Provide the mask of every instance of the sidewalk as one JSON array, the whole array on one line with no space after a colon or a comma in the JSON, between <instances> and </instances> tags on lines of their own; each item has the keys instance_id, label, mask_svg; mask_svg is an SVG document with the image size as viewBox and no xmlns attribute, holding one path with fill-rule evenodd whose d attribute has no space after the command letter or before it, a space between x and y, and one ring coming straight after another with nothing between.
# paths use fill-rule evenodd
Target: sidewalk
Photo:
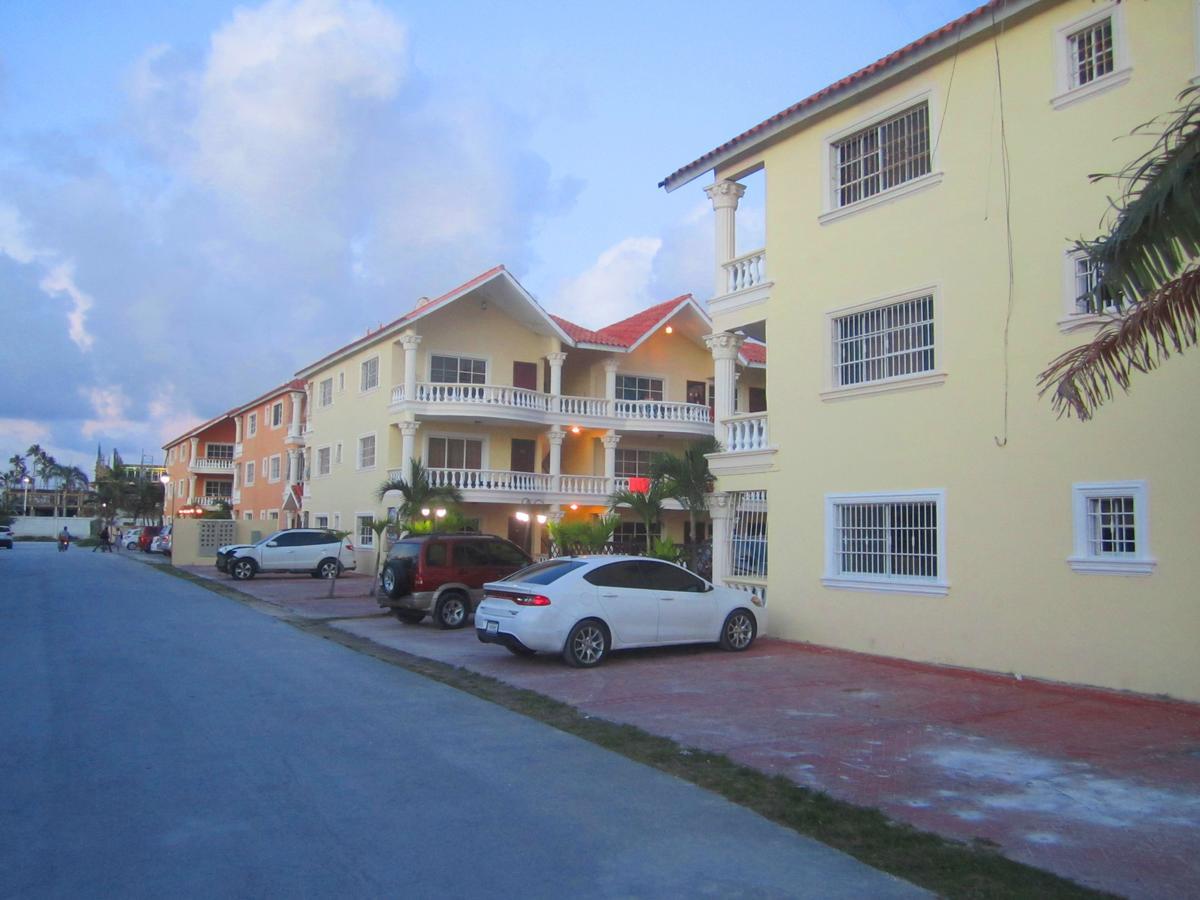
<instances>
[{"instance_id":1,"label":"sidewalk","mask_svg":"<svg viewBox=\"0 0 1200 900\"><path fill-rule=\"evenodd\" d=\"M302 577L258 578L235 585L244 592L308 618L335 619L334 626L386 646L479 672L574 705L586 713L672 738L683 745L725 754L737 761L955 839L994 841L1010 857L1092 886L1132 897L1200 897L1200 706L1140 696L1033 682L883 659L765 638L744 654L729 654L708 646L616 653L597 670L570 670L556 657L519 658L477 641L472 629L441 631L427 621L417 626L402 625L371 600L366 575L340 578L335 599L325 599L329 584ZM188 571L232 585L211 567L188 567Z\"/></svg>"}]
</instances>

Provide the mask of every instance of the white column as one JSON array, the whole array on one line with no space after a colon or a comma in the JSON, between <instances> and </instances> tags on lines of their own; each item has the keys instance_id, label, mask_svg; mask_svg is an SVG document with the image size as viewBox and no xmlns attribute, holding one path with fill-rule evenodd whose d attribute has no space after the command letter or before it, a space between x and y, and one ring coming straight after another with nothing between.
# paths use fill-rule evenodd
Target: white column
<instances>
[{"instance_id":1,"label":"white column","mask_svg":"<svg viewBox=\"0 0 1200 900\"><path fill-rule=\"evenodd\" d=\"M296 448L287 449L288 459L288 473L286 483L289 488L300 481L298 470L298 460L299 452Z\"/></svg>"},{"instance_id":2,"label":"white column","mask_svg":"<svg viewBox=\"0 0 1200 900\"><path fill-rule=\"evenodd\" d=\"M235 444L239 444L242 443L242 416L240 414L234 418L235 430Z\"/></svg>"},{"instance_id":3,"label":"white column","mask_svg":"<svg viewBox=\"0 0 1200 900\"><path fill-rule=\"evenodd\" d=\"M289 436L299 436L302 432L302 403L303 393L299 392L292 392L290 396L292 404L292 416L291 425L289 431Z\"/></svg>"},{"instance_id":4,"label":"white column","mask_svg":"<svg viewBox=\"0 0 1200 900\"><path fill-rule=\"evenodd\" d=\"M609 431L603 436L602 440L605 452L605 476L608 481L609 492L615 491L615 454L618 443L620 442L621 436L613 431Z\"/></svg>"},{"instance_id":5,"label":"white column","mask_svg":"<svg viewBox=\"0 0 1200 900\"><path fill-rule=\"evenodd\" d=\"M563 352L554 352L546 355L550 366L550 384L549 391L551 395L551 411L560 411L561 407L559 401L562 391L562 370L567 354Z\"/></svg>"},{"instance_id":6,"label":"white column","mask_svg":"<svg viewBox=\"0 0 1200 900\"><path fill-rule=\"evenodd\" d=\"M704 189L713 204L715 215L715 262L716 266L714 296L720 296L729 292L728 284L724 264L736 257L736 210L740 199L745 193L745 186L734 181L722 180Z\"/></svg>"},{"instance_id":7,"label":"white column","mask_svg":"<svg viewBox=\"0 0 1200 900\"><path fill-rule=\"evenodd\" d=\"M189 501L197 496L196 493L196 475L189 475L188 480L188 493L187 497Z\"/></svg>"},{"instance_id":8,"label":"white column","mask_svg":"<svg viewBox=\"0 0 1200 900\"><path fill-rule=\"evenodd\" d=\"M547 434L550 452L549 459L550 490L556 492L560 490L561 480L561 459L562 445L565 438L565 432L555 426Z\"/></svg>"},{"instance_id":9,"label":"white column","mask_svg":"<svg viewBox=\"0 0 1200 900\"><path fill-rule=\"evenodd\" d=\"M411 478L411 465L410 460L416 456L415 447L416 434L419 426L417 422L406 421L398 423L402 438L402 459L401 466L402 476L406 481Z\"/></svg>"},{"instance_id":10,"label":"white column","mask_svg":"<svg viewBox=\"0 0 1200 900\"><path fill-rule=\"evenodd\" d=\"M192 437L190 440L190 460L196 460L198 453L198 445L199 441L198 437Z\"/></svg>"},{"instance_id":11,"label":"white column","mask_svg":"<svg viewBox=\"0 0 1200 900\"><path fill-rule=\"evenodd\" d=\"M733 393L736 389L736 366L738 353L744 340L743 336L727 332L721 332L708 335L704 338L706 346L710 349L714 362L714 434L720 442L724 437L723 422L733 414Z\"/></svg>"},{"instance_id":12,"label":"white column","mask_svg":"<svg viewBox=\"0 0 1200 900\"><path fill-rule=\"evenodd\" d=\"M616 383L616 379L619 362L616 358L611 358L604 360L605 378L605 395L607 402L607 411L609 415L615 415Z\"/></svg>"},{"instance_id":13,"label":"white column","mask_svg":"<svg viewBox=\"0 0 1200 900\"><path fill-rule=\"evenodd\" d=\"M405 333L400 336L399 341L404 350L404 399L409 401L416 400L417 366L417 348L421 340L421 336L414 333ZM407 457L404 466L408 466Z\"/></svg>"},{"instance_id":14,"label":"white column","mask_svg":"<svg viewBox=\"0 0 1200 900\"><path fill-rule=\"evenodd\" d=\"M712 582L719 586L724 586L724 578L729 574L730 554L730 533L732 508L730 502L731 498L728 493L714 492L708 496L708 508L711 519L712 557Z\"/></svg>"}]
</instances>

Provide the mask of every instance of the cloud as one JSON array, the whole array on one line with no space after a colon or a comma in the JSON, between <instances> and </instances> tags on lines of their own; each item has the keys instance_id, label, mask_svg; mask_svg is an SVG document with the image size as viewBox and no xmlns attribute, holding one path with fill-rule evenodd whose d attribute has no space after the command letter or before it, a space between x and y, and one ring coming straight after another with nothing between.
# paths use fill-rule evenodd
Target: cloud
<instances>
[{"instance_id":1,"label":"cloud","mask_svg":"<svg viewBox=\"0 0 1200 900\"><path fill-rule=\"evenodd\" d=\"M71 300L71 310L68 314L69 336L79 349L85 351L90 350L94 342L93 336L87 331L86 320L88 312L94 305L94 299L79 289L74 282L74 265L70 262L62 262L55 265L39 283L41 288L49 295L53 297L65 294Z\"/></svg>"},{"instance_id":2,"label":"cloud","mask_svg":"<svg viewBox=\"0 0 1200 900\"><path fill-rule=\"evenodd\" d=\"M14 452L22 452L26 448L36 443L40 444L49 441L50 431L44 423L30 419L0 418L0 434L5 435L5 444L4 449L9 451L0 463L6 466L8 458Z\"/></svg>"},{"instance_id":3,"label":"cloud","mask_svg":"<svg viewBox=\"0 0 1200 900\"><path fill-rule=\"evenodd\" d=\"M653 303L649 291L653 263L663 244L662 239L649 237L631 237L623 240L601 253L593 265L558 289L552 308L566 318L588 327L597 328L621 319L630 313Z\"/></svg>"}]
</instances>

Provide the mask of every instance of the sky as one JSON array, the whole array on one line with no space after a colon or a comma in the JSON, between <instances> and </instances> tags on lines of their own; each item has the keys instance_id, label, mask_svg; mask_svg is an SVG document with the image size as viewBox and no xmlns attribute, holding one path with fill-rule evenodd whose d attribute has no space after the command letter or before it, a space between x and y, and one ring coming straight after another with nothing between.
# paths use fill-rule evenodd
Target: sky
<instances>
[{"instance_id":1,"label":"sky","mask_svg":"<svg viewBox=\"0 0 1200 900\"><path fill-rule=\"evenodd\" d=\"M180 4L145 0L6 0L0 42L0 303L5 391L0 392L0 464L36 441L62 462L91 468L98 444L128 460L161 459L163 442L288 380L302 366L497 264L504 264L547 310L595 328L680 294L711 295L714 219L700 180L670 194L656 186L667 174L809 94L977 6L962 0L843 0L838 4L766 0L743 9L704 2L400 2L396 0L192 0ZM739 253L762 245L762 184L751 181L738 216Z\"/></svg>"}]
</instances>

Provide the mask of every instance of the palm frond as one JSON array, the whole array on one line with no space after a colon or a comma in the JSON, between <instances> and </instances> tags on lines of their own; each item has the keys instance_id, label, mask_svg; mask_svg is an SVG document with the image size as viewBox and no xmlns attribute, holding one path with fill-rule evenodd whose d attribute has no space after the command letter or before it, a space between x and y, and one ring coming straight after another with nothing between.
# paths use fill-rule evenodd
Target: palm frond
<instances>
[{"instance_id":1,"label":"palm frond","mask_svg":"<svg viewBox=\"0 0 1200 900\"><path fill-rule=\"evenodd\" d=\"M1125 315L1102 330L1092 342L1069 350L1057 358L1038 378L1039 397L1051 392L1053 406L1059 416L1075 414L1082 420L1088 420L1099 405L1112 398L1114 386L1128 392L1132 372L1150 372L1171 355L1197 343L1197 327L1200 322L1200 270L1192 270L1162 286L1148 297L1131 305Z\"/></svg>"}]
</instances>

